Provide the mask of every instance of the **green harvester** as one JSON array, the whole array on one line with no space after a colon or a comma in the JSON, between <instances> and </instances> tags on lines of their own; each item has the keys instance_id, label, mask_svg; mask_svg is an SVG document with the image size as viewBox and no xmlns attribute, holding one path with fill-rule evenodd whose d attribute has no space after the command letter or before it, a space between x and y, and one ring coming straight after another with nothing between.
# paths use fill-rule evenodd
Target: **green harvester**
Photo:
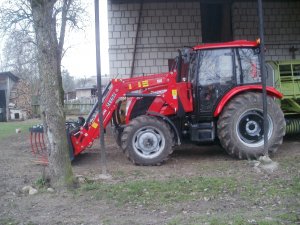
<instances>
[{"instance_id":1,"label":"green harvester","mask_svg":"<svg viewBox=\"0 0 300 225\"><path fill-rule=\"evenodd\" d=\"M286 123L286 134L288 135L300 133L300 60L293 60L291 61L276 61L268 62L268 83L273 86L278 90L284 95L280 102L281 108L285 115Z\"/></svg>"}]
</instances>

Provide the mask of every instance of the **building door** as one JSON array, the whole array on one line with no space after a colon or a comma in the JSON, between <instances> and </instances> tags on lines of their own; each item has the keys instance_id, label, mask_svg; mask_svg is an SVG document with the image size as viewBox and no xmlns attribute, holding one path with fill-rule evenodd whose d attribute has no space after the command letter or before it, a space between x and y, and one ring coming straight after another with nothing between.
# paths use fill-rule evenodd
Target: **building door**
<instances>
[{"instance_id":1,"label":"building door","mask_svg":"<svg viewBox=\"0 0 300 225\"><path fill-rule=\"evenodd\" d=\"M2 122L6 121L6 97L5 92L4 90L0 90L0 122Z\"/></svg>"},{"instance_id":2,"label":"building door","mask_svg":"<svg viewBox=\"0 0 300 225\"><path fill-rule=\"evenodd\" d=\"M205 43L223 42L228 41L232 41L232 34L231 11L231 3L201 3L201 14L202 36L202 42Z\"/></svg>"}]
</instances>

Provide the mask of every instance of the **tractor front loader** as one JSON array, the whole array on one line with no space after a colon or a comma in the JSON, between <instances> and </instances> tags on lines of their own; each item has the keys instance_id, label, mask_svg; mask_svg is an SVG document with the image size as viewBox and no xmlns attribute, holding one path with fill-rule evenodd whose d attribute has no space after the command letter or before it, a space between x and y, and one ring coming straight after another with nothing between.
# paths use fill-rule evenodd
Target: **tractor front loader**
<instances>
[{"instance_id":1,"label":"tractor front loader","mask_svg":"<svg viewBox=\"0 0 300 225\"><path fill-rule=\"evenodd\" d=\"M136 165L158 165L166 161L172 152L174 146L186 142L192 142L199 143L219 141L228 154L241 159L257 158L264 153L264 135L262 102L261 69L259 62L260 53L259 48L259 43L248 41L234 41L225 43L206 44L184 49L179 54L175 61L174 70L166 73L123 79L115 79L110 82L103 94L103 104L102 108L104 128L112 121L114 126L116 141L125 154ZM87 119L67 126L68 137L71 149L70 154L71 158L75 157L93 144L94 140L99 137L99 115L96 103ZM284 115L274 98L282 98L282 94L273 87L267 86L268 117L268 125L269 153L275 153L282 141L285 131L285 124Z\"/></svg>"}]
</instances>

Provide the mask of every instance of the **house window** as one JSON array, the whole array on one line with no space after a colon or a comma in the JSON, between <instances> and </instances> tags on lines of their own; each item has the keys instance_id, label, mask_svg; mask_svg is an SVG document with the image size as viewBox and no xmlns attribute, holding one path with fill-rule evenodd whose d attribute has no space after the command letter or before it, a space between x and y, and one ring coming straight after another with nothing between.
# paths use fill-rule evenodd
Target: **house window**
<instances>
[{"instance_id":1,"label":"house window","mask_svg":"<svg viewBox=\"0 0 300 225\"><path fill-rule=\"evenodd\" d=\"M15 113L14 118L16 119L20 119L20 114L19 113Z\"/></svg>"},{"instance_id":2,"label":"house window","mask_svg":"<svg viewBox=\"0 0 300 225\"><path fill-rule=\"evenodd\" d=\"M97 92L97 89L91 89L91 96L96 96Z\"/></svg>"}]
</instances>

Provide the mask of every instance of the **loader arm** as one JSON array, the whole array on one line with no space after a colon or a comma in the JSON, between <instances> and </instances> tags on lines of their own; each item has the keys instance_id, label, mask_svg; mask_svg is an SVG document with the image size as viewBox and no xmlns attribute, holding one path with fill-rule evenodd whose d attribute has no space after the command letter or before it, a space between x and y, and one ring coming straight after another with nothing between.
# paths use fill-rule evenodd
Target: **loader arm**
<instances>
[{"instance_id":1,"label":"loader arm","mask_svg":"<svg viewBox=\"0 0 300 225\"><path fill-rule=\"evenodd\" d=\"M114 112L118 106L118 102L121 98L128 97L138 98L141 97L154 96L164 102L158 107L154 107L150 110L160 113L161 108L166 105L176 113L178 109L178 104L177 91L182 89L182 84L180 87L176 81L176 72L171 72L167 73L125 79L116 79L112 80L110 86L103 97L102 111L103 115L103 125L105 129L112 118ZM99 137L99 113L92 119L92 114L91 112L85 124L75 131L71 132L70 137L73 149L74 157L93 144L93 141ZM96 110L96 104L93 109ZM190 84L185 86L190 87Z\"/></svg>"}]
</instances>

